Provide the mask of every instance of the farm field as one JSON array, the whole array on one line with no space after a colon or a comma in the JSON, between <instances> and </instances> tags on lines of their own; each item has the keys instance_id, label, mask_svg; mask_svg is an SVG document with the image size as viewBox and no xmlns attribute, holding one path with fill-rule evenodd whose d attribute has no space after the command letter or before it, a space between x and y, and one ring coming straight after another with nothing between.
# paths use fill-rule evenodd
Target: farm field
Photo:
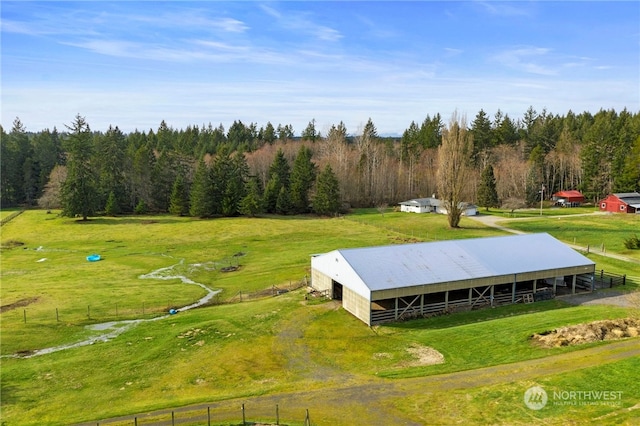
<instances>
[{"instance_id":1,"label":"farm field","mask_svg":"<svg viewBox=\"0 0 640 426\"><path fill-rule=\"evenodd\" d=\"M499 235L503 232L463 217L462 229L448 230L445 217L364 210L344 218L322 219L304 217L198 220L165 216L99 218L83 223L38 211L28 211L2 227L1 349L2 357L2 421L12 425L69 424L187 405L308 391L321 393L344 386L407 386L408 394L370 413L363 409L359 419L371 425L382 415L425 423L443 407L453 407L443 424L468 419L476 423L524 424L539 420L556 425L608 415L611 423L631 422L638 411L616 412L634 406L640 398L640 386L629 372L637 368L637 358L609 362L600 369L577 357L572 372L546 375L543 370L532 379L448 391L416 392L411 380L575 353L584 350L601 350L604 361L609 344L600 343L544 349L533 345L528 336L566 325L640 315L639 309L607 306L572 306L559 299L528 305L516 305L369 328L340 308L337 303L305 300L305 289L292 290L279 296L239 302L238 295L272 288L289 289L308 275L309 255L339 248L439 239ZM624 390L623 407L559 407L534 413L522 404L522 392L535 382L553 390L595 385L598 376L605 390ZM84 326L108 321L163 318L138 324L112 340L29 358L14 358L6 356L80 341L98 333ZM221 291L216 301L236 300L166 316L168 308L186 306L207 294L203 288L175 279L139 279L145 274L171 267L170 273ZM444 355L445 363L432 365L416 363L415 349L430 347ZM590 254L600 269L625 269L640 275L639 266ZM307 404L315 410L314 425L338 418L336 413L320 416L328 408ZM98 252L104 260L87 263L86 256ZM557 236L551 227L545 231ZM633 281L627 287L638 288Z\"/></svg>"}]
</instances>

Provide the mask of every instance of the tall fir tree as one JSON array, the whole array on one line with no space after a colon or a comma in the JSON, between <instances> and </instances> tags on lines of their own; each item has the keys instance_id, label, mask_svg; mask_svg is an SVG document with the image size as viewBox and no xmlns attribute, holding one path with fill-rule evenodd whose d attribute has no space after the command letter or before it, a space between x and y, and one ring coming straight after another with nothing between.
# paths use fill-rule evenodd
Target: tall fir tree
<instances>
[{"instance_id":1,"label":"tall fir tree","mask_svg":"<svg viewBox=\"0 0 640 426\"><path fill-rule=\"evenodd\" d=\"M98 170L98 182L101 201L105 205L112 192L118 203L117 210L119 212L127 206L126 200L130 197L126 190L125 180L126 148L126 138L119 128L110 126L106 133L95 137L96 151L95 149L96 166Z\"/></svg>"},{"instance_id":2,"label":"tall fir tree","mask_svg":"<svg viewBox=\"0 0 640 426\"><path fill-rule=\"evenodd\" d=\"M240 203L240 213L248 216L253 217L263 212L263 206L260 187L256 177L249 179L246 185L246 194L242 199Z\"/></svg>"},{"instance_id":3,"label":"tall fir tree","mask_svg":"<svg viewBox=\"0 0 640 426\"><path fill-rule=\"evenodd\" d=\"M290 167L282 149L279 149L274 160L269 169L269 180L265 189L265 206L268 213L275 213L277 209L276 206L279 195L283 186L287 191L289 190L290 176Z\"/></svg>"},{"instance_id":4,"label":"tall fir tree","mask_svg":"<svg viewBox=\"0 0 640 426\"><path fill-rule=\"evenodd\" d=\"M185 183L184 178L182 173L178 173L174 182L171 193L170 200L169 209L169 213L173 215L182 216L189 214L189 202L187 190Z\"/></svg>"},{"instance_id":5,"label":"tall fir tree","mask_svg":"<svg viewBox=\"0 0 640 426\"><path fill-rule=\"evenodd\" d=\"M292 212L295 214L303 214L309 212L309 193L316 179L316 165L311 161L312 157L312 153L310 149L304 146L301 146L295 159L293 168L291 174L291 181L290 188Z\"/></svg>"},{"instance_id":6,"label":"tall fir tree","mask_svg":"<svg viewBox=\"0 0 640 426\"><path fill-rule=\"evenodd\" d=\"M63 215L70 217L80 215L84 221L90 216L94 215L98 207L99 197L96 174L91 162L93 151L92 133L86 120L78 114L71 126L67 126L70 131L69 137L65 142L69 157L67 165L67 178L63 186L62 195Z\"/></svg>"},{"instance_id":7,"label":"tall fir tree","mask_svg":"<svg viewBox=\"0 0 640 426\"><path fill-rule=\"evenodd\" d=\"M313 209L316 214L321 215L334 215L338 213L341 205L339 184L338 180L329 164L328 164L318 176L316 186L316 192L313 201Z\"/></svg>"},{"instance_id":8,"label":"tall fir tree","mask_svg":"<svg viewBox=\"0 0 640 426\"><path fill-rule=\"evenodd\" d=\"M484 169L481 175L477 196L479 205L484 206L487 212L491 208L495 208L500 207L495 176L493 166L488 164Z\"/></svg>"},{"instance_id":9,"label":"tall fir tree","mask_svg":"<svg viewBox=\"0 0 640 426\"><path fill-rule=\"evenodd\" d=\"M210 178L210 172L204 160L200 160L197 167L191 188L190 197L190 206L189 213L191 216L204 218L212 216L213 212L212 203L212 184Z\"/></svg>"}]
</instances>

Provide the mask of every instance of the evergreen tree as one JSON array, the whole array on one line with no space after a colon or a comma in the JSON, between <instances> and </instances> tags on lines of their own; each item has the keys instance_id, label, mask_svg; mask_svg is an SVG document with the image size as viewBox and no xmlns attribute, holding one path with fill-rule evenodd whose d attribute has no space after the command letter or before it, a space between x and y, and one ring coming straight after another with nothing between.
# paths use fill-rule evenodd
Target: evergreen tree
<instances>
[{"instance_id":1,"label":"evergreen tree","mask_svg":"<svg viewBox=\"0 0 640 426\"><path fill-rule=\"evenodd\" d=\"M62 190L63 215L71 217L79 215L85 220L90 216L94 214L98 206L99 198L96 175L91 163L93 147L92 136L88 123L78 114L71 126L66 126L71 132L66 142L67 151L69 156L67 167L67 177Z\"/></svg>"},{"instance_id":2,"label":"evergreen tree","mask_svg":"<svg viewBox=\"0 0 640 426\"><path fill-rule=\"evenodd\" d=\"M274 160L269 169L269 180L265 189L265 203L266 211L270 213L275 213L277 209L276 206L279 195L283 186L288 192L290 179L290 167L282 149L279 149Z\"/></svg>"},{"instance_id":3,"label":"evergreen tree","mask_svg":"<svg viewBox=\"0 0 640 426\"><path fill-rule=\"evenodd\" d=\"M170 198L169 213L173 215L182 216L189 214L189 203L187 191L186 187L182 173L178 173L174 182Z\"/></svg>"},{"instance_id":4,"label":"evergreen tree","mask_svg":"<svg viewBox=\"0 0 640 426\"><path fill-rule=\"evenodd\" d=\"M316 214L321 215L333 215L339 212L341 203L340 196L339 183L330 165L328 163L323 171L318 176L316 186L316 193L313 199L313 209Z\"/></svg>"},{"instance_id":5,"label":"evergreen tree","mask_svg":"<svg viewBox=\"0 0 640 426\"><path fill-rule=\"evenodd\" d=\"M240 203L245 194L244 193L245 180L248 173L248 167L244 155L238 152L232 159L229 148L221 149L213 166L214 184L216 189L215 196L218 203L219 211L217 212L225 216L233 216L238 214L240 210Z\"/></svg>"},{"instance_id":6,"label":"evergreen tree","mask_svg":"<svg viewBox=\"0 0 640 426\"><path fill-rule=\"evenodd\" d=\"M495 179L493 166L489 164L485 168L482 173L477 196L479 205L484 207L488 211L490 207L496 208L500 206L496 185L496 179Z\"/></svg>"},{"instance_id":7,"label":"evergreen tree","mask_svg":"<svg viewBox=\"0 0 640 426\"><path fill-rule=\"evenodd\" d=\"M110 191L105 207L105 213L110 216L115 216L120 213L120 209L118 201L114 191Z\"/></svg>"},{"instance_id":8,"label":"evergreen tree","mask_svg":"<svg viewBox=\"0 0 640 426\"><path fill-rule=\"evenodd\" d=\"M286 187L282 186L278 195L276 202L276 213L278 214L285 215L290 214L293 210L293 206L291 200L290 194Z\"/></svg>"},{"instance_id":9,"label":"evergreen tree","mask_svg":"<svg viewBox=\"0 0 640 426\"><path fill-rule=\"evenodd\" d=\"M266 126L263 132L262 133L262 140L266 143L272 145L275 141L277 137L275 129L271 123L272 122L267 122Z\"/></svg>"},{"instance_id":10,"label":"evergreen tree","mask_svg":"<svg viewBox=\"0 0 640 426\"><path fill-rule=\"evenodd\" d=\"M301 146L295 159L293 169L291 175L291 183L290 187L292 210L293 214L302 214L309 212L309 193L316 179L316 165L311 161L312 153L310 149L304 146Z\"/></svg>"},{"instance_id":11,"label":"evergreen tree","mask_svg":"<svg viewBox=\"0 0 640 426\"><path fill-rule=\"evenodd\" d=\"M242 199L240 203L240 213L248 216L253 217L258 214L263 212L263 207L262 203L261 192L257 178L252 178L247 182L246 189L246 195Z\"/></svg>"},{"instance_id":12,"label":"evergreen tree","mask_svg":"<svg viewBox=\"0 0 640 426\"><path fill-rule=\"evenodd\" d=\"M492 143L494 139L491 127L491 123L486 113L481 109L476 116L471 126L471 133L473 136L474 146L474 150L472 155L472 159L476 165L481 164L482 160L488 155L488 150L492 147Z\"/></svg>"},{"instance_id":13,"label":"evergreen tree","mask_svg":"<svg viewBox=\"0 0 640 426\"><path fill-rule=\"evenodd\" d=\"M640 136L638 136L629 154L626 158L626 161L623 170L618 179L616 179L614 189L615 192L640 192Z\"/></svg>"},{"instance_id":14,"label":"evergreen tree","mask_svg":"<svg viewBox=\"0 0 640 426\"><path fill-rule=\"evenodd\" d=\"M126 202L129 197L126 190L125 177L126 151L126 140L124 135L118 128L110 126L108 130L104 135L100 135L96 137L96 150L95 154L96 158L99 177L99 189L101 200L101 206L105 203L112 192L119 204L117 207L118 213L127 206Z\"/></svg>"},{"instance_id":15,"label":"evergreen tree","mask_svg":"<svg viewBox=\"0 0 640 426\"><path fill-rule=\"evenodd\" d=\"M209 169L203 160L200 160L196 170L190 193L190 206L189 213L191 216L204 218L212 216L212 186Z\"/></svg>"},{"instance_id":16,"label":"evergreen tree","mask_svg":"<svg viewBox=\"0 0 640 426\"><path fill-rule=\"evenodd\" d=\"M317 131L316 130L315 123L315 119L313 119L313 120L309 122L307 126L301 135L301 139L309 141L314 142L318 139L319 135Z\"/></svg>"},{"instance_id":17,"label":"evergreen tree","mask_svg":"<svg viewBox=\"0 0 640 426\"><path fill-rule=\"evenodd\" d=\"M22 204L29 201L27 198L33 195L31 190L34 182L33 163L33 149L29 140L25 127L18 117L13 121L13 127L7 138L4 134L0 142L2 149L1 165L2 185L2 202L3 206L8 206ZM25 162L29 163L25 167Z\"/></svg>"},{"instance_id":18,"label":"evergreen tree","mask_svg":"<svg viewBox=\"0 0 640 426\"><path fill-rule=\"evenodd\" d=\"M131 189L130 208L135 209L142 201L146 212L150 204L152 204L153 184L153 171L156 161L155 156L151 148L149 143L143 143L134 153L128 180L128 184ZM132 145L132 149L136 148Z\"/></svg>"}]
</instances>

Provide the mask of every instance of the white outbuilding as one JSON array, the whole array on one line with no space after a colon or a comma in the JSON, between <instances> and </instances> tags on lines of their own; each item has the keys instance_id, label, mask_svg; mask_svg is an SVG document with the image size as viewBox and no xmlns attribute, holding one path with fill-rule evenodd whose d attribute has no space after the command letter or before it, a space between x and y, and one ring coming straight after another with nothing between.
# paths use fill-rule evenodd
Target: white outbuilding
<instances>
[{"instance_id":1,"label":"white outbuilding","mask_svg":"<svg viewBox=\"0 0 640 426\"><path fill-rule=\"evenodd\" d=\"M595 263L550 235L543 233L495 237L335 250L327 253L313 256L311 260L311 285L316 291L325 292L334 299L341 300L344 308L368 325L439 313L509 303L530 302L552 298L558 291L575 293L576 289L593 290Z\"/></svg>"}]
</instances>

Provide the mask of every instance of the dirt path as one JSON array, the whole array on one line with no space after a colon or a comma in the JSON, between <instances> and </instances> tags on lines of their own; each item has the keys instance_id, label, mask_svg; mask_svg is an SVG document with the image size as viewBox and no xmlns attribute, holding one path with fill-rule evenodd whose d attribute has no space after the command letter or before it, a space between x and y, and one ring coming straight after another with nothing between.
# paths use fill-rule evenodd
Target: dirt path
<instances>
[{"instance_id":1,"label":"dirt path","mask_svg":"<svg viewBox=\"0 0 640 426\"><path fill-rule=\"evenodd\" d=\"M413 425L417 424L394 408L394 401L412 395L467 389L531 380L543 377L601 365L640 356L640 338L634 338L590 348L542 358L447 374L406 379L371 379L356 385L328 386L320 389L221 401L116 418L100 420L100 424L131 422L136 418L146 425L156 425L167 424L166 419L170 419L172 410L178 418L186 422L206 421L209 408L212 421L238 421L243 417L240 408L243 403L247 409L247 418L274 418L276 403L280 408L280 418L299 421L304 419L306 409L310 411L313 424L328 425L349 423L349 417L357 424L384 424ZM95 421L81 425L95 425Z\"/></svg>"}]
</instances>

